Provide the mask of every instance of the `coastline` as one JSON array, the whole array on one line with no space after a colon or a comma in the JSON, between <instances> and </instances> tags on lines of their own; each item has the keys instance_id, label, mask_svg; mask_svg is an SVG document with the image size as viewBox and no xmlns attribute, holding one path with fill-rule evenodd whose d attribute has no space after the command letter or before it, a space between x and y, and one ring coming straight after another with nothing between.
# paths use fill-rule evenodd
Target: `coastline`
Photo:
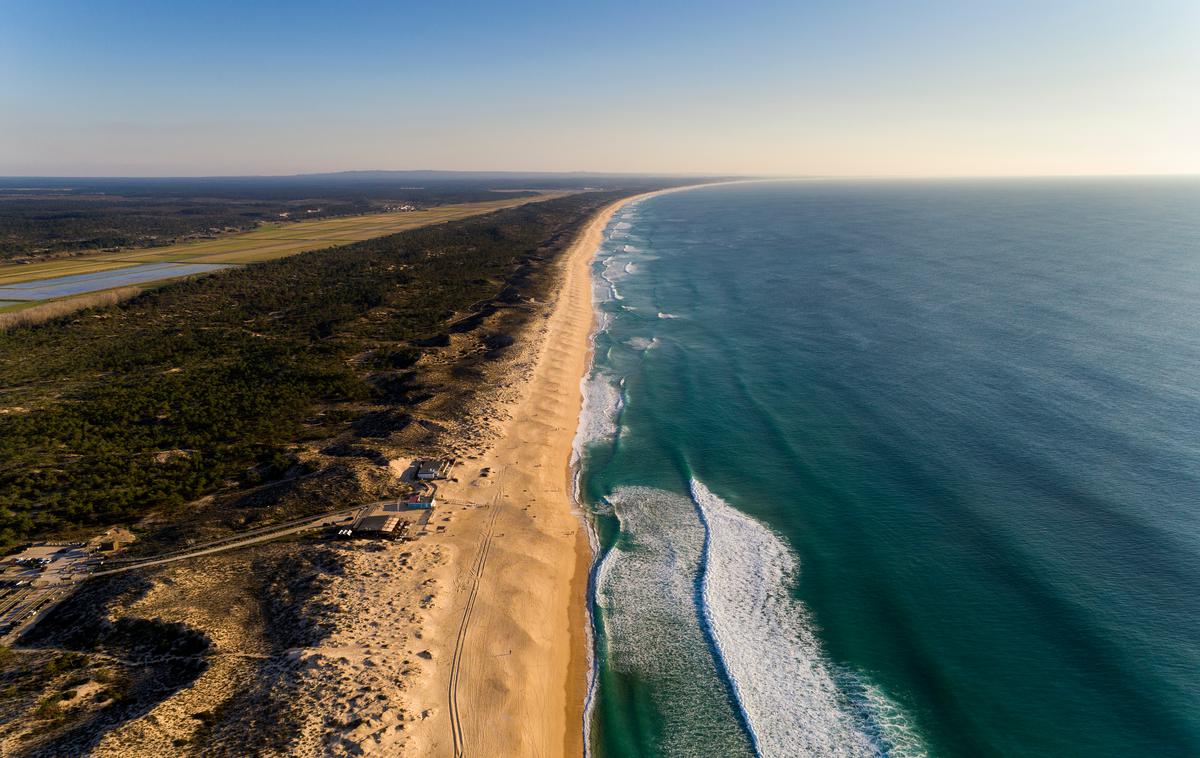
<instances>
[{"instance_id":1,"label":"coastline","mask_svg":"<svg viewBox=\"0 0 1200 758\"><path fill-rule=\"evenodd\" d=\"M641 193L612 202L591 218L562 259L562 280L555 302L531 349L529 376L506 407L501 437L489 451L463 465L456 482L442 488L449 500L490 504L485 508L465 506L455 518L475 522L475 529L464 523L444 541L459 557L446 562L459 570L447 578L457 590L446 607L429 618L429 637L446 643L440 664L413 695L441 706L414 729L412 747L426 754L529 755L584 755L584 709L591 670L588 586L593 557L584 515L574 497L574 442L582 408L581 382L590 369L596 316L592 300L592 265L611 217L627 203L700 185ZM451 637L463 626L461 651L456 655ZM481 570L469 577L466 566L473 558ZM475 475L486 468L488 477Z\"/></svg>"},{"instance_id":2,"label":"coastline","mask_svg":"<svg viewBox=\"0 0 1200 758\"><path fill-rule=\"evenodd\" d=\"M587 584L592 555L582 518L571 495L571 456L582 403L580 382L590 363L592 326L591 264L611 215L641 194L612 202L592 217L561 259L561 281L555 301L541 324L532 326L522 373L502 389L500 436L491 448L460 464L454 482L447 482L438 493L448 504L440 508L435 525L448 518L444 533L434 527L413 545L425 544L419 551L430 556L428 579L416 591L431 593L419 636L405 648L433 665L416 663L404 696L412 721L406 725L405 749L420 755L583 755L584 701L590 664L588 655Z\"/></svg>"},{"instance_id":3,"label":"coastline","mask_svg":"<svg viewBox=\"0 0 1200 758\"><path fill-rule=\"evenodd\" d=\"M592 300L592 264L612 215L629 202L694 185L619 198L593 215L560 258L558 292L529 326L520 354L490 391L489 412L497 433L491 446L468 453L438 490L439 505L417 540L352 555L352 565L321 594L338 606L331 633L321 646L296 652L305 669L302 701L310 706L298 753L321 754L326 720L359 724L341 741L346 749L419 755L584 755L585 709L592 668L588 591L593 558L586 517L574 494L575 439L583 407L582 381L590 370L596 314Z\"/></svg>"}]
</instances>

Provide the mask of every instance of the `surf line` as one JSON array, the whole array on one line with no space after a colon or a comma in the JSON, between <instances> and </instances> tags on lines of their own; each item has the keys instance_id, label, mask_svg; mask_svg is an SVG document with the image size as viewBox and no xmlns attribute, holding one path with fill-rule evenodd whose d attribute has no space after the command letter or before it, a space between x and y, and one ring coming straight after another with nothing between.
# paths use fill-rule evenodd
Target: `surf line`
<instances>
[{"instance_id":1,"label":"surf line","mask_svg":"<svg viewBox=\"0 0 1200 758\"><path fill-rule=\"evenodd\" d=\"M591 346L586 369L579 382L582 401L576 435L573 444L571 464L573 489L572 498L586 527L589 544L594 558L588 572L585 604L587 616L587 667L588 675L582 718L584 758L592 757L592 726L599 685L599 659L596 653L597 632L595 608L599 578L612 552L611 548L602 554L599 535L583 494L584 463L588 445L606 435L589 435L593 427L591 421L596 413L608 413L608 409L595 407L595 383L606 382L606 378L594 376L596 339L612 323L602 308L602 301L593 300L593 326L588 339ZM611 221L589 263L589 276L607 281L603 275L595 270L597 260L602 250L612 241L616 223ZM618 387L616 405L609 414L612 422L611 432L614 442L619 439L620 417L623 405L623 379ZM613 218L628 206L639 202L639 198L633 198L614 211Z\"/></svg>"},{"instance_id":2,"label":"surf line","mask_svg":"<svg viewBox=\"0 0 1200 758\"><path fill-rule=\"evenodd\" d=\"M707 597L712 530L711 525L695 491L698 483L694 476L688 471L689 487L689 496L704 532L703 540L697 573L694 582L694 602L698 623L714 661L718 677L723 684L730 700L736 707L737 720L748 739L756 756L763 757L759 737L750 721L750 717L736 682L731 673L722 648L715 635Z\"/></svg>"}]
</instances>

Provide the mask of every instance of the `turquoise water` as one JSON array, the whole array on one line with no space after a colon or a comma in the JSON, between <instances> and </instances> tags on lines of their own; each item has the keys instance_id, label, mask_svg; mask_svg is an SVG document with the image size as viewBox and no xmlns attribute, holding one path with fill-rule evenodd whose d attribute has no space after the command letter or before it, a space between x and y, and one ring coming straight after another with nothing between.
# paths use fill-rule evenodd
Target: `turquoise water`
<instances>
[{"instance_id":1,"label":"turquoise water","mask_svg":"<svg viewBox=\"0 0 1200 758\"><path fill-rule=\"evenodd\" d=\"M1200 181L1138 180L750 184L673 193L631 204L614 217L595 267L600 322L580 433L582 498L591 506L601 558L593 573L596 680L590 699L593 755L1183 756L1200 754Z\"/></svg>"}]
</instances>

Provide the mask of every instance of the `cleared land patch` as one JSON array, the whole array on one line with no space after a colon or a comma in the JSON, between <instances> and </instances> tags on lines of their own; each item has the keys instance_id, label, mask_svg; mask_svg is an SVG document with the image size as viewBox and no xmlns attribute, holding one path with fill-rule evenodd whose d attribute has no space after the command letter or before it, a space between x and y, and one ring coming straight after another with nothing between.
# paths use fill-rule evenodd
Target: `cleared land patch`
<instances>
[{"instance_id":1,"label":"cleared land patch","mask_svg":"<svg viewBox=\"0 0 1200 758\"><path fill-rule=\"evenodd\" d=\"M494 211L571 194L567 191L549 191L535 197L506 198L492 201L446 205L423 210L405 211L264 225L253 230L218 238L145 249L58 259L29 264L0 264L0 287L36 282L42 287L53 288L55 278L118 270L150 263L243 264L276 259L307 251L380 237L428 225L463 219ZM164 279L176 276L170 268L163 268Z\"/></svg>"}]
</instances>

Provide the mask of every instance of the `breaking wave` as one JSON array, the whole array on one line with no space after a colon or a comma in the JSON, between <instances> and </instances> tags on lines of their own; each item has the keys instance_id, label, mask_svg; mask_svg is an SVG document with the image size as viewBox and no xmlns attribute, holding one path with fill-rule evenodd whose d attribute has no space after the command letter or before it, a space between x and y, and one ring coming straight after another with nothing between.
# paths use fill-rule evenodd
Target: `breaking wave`
<instances>
[{"instance_id":1,"label":"breaking wave","mask_svg":"<svg viewBox=\"0 0 1200 758\"><path fill-rule=\"evenodd\" d=\"M662 730L655 729L660 753L675 756L883 756L921 758L928 754L919 735L898 704L859 672L837 668L825 658L806 608L792 595L800 566L788 544L767 526L734 508L693 478L687 495L649 487L621 486L590 507L589 536L597 560L589 581L589 612L595 614L595 652L605 667L638 684L639 696L649 699ZM604 348L599 348L596 367L581 383L583 403L571 461L577 473L590 445L620 437L625 385L605 369ZM596 326L593 336L608 329L611 319L636 308L622 303L614 282L637 271L637 261L654 260L652 246L645 252L628 244L632 203L608 230L608 240L594 271ZM594 658L584 714L585 749L589 751L601 666ZM624 346L644 353L659 342L655 338L622 335ZM610 528L615 517L617 536L603 552L595 527L599 522ZM629 285L628 295L648 315L657 311L643 303L640 290ZM657 312L658 319L676 319L675 313Z\"/></svg>"},{"instance_id":2,"label":"breaking wave","mask_svg":"<svg viewBox=\"0 0 1200 758\"><path fill-rule=\"evenodd\" d=\"M663 720L661 752L673 756L751 756L753 749L735 711L729 707L727 686L714 666L711 648L696 613L695 586L706 536L689 499L678 494L646 487L623 487L613 492L608 499L620 524L620 538L604 556L596 572L595 599L603 632L601 652L612 669L645 682L653 692L662 694L655 707Z\"/></svg>"},{"instance_id":3,"label":"breaking wave","mask_svg":"<svg viewBox=\"0 0 1200 758\"><path fill-rule=\"evenodd\" d=\"M622 391L625 381L614 381L611 377L600 372L595 372L581 380L582 405L579 422L573 444L573 462L580 460L587 446L599 441L615 437L617 433L620 413L623 403Z\"/></svg>"},{"instance_id":4,"label":"breaking wave","mask_svg":"<svg viewBox=\"0 0 1200 758\"><path fill-rule=\"evenodd\" d=\"M710 631L720 663L728 678L759 755L767 756L866 756L882 754L881 747L859 728L821 653L805 609L790 594L796 575L796 560L782 540L764 525L728 505L693 478L690 491L706 535L701 583L701 612Z\"/></svg>"},{"instance_id":5,"label":"breaking wave","mask_svg":"<svg viewBox=\"0 0 1200 758\"><path fill-rule=\"evenodd\" d=\"M612 668L645 682L664 699L656 704L664 722L662 750L666 755L846 756L888 756L918 758L928 755L917 733L898 706L878 688L850 672L836 670L825 660L805 608L791 596L798 562L783 541L766 526L726 504L699 481L691 481L691 497L649 487L620 487L602 505L617 517L621 535L596 568L594 587L604 641L602 652Z\"/></svg>"},{"instance_id":6,"label":"breaking wave","mask_svg":"<svg viewBox=\"0 0 1200 758\"><path fill-rule=\"evenodd\" d=\"M622 278L627 273L626 268L626 264L624 260L614 255L606 258L602 262L604 267L601 276L607 281L612 282Z\"/></svg>"}]
</instances>

